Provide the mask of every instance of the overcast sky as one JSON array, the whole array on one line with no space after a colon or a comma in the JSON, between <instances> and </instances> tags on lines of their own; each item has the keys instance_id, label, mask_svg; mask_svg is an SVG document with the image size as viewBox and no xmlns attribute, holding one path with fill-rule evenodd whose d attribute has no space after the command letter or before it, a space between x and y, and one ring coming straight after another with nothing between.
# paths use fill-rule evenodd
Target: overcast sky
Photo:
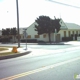
<instances>
[{"instance_id":1,"label":"overcast sky","mask_svg":"<svg viewBox=\"0 0 80 80\"><path fill-rule=\"evenodd\" d=\"M47 0L18 0L19 4L19 14L20 18L19 16L20 22L20 27L27 27L33 23L38 16L43 15L49 16L50 18L54 19L54 16L56 16L56 18L60 18L60 17L62 18L64 22L75 23L79 25L80 25L80 10L79 8L75 8L68 6L63 5L51 2L50 2ZM0 29L5 28L12 27L16 27L17 25L16 20L17 22L16 17L16 0L0 0ZM80 0L53 0L56 1L72 5L80 7Z\"/></svg>"}]
</instances>

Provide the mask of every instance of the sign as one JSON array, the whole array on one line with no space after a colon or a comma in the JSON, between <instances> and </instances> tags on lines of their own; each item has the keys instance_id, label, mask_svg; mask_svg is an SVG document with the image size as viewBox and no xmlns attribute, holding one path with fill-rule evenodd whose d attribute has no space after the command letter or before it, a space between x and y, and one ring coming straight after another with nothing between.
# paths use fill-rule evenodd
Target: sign
<instances>
[{"instance_id":1,"label":"sign","mask_svg":"<svg viewBox=\"0 0 80 80\"><path fill-rule=\"evenodd\" d=\"M26 30L24 30L23 33L24 37L27 37L28 36Z\"/></svg>"}]
</instances>

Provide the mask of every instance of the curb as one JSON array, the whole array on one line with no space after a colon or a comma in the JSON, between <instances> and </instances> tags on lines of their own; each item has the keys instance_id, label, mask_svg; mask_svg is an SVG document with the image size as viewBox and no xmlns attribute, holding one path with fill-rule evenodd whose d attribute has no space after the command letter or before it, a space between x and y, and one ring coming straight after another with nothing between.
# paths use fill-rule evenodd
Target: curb
<instances>
[{"instance_id":1,"label":"curb","mask_svg":"<svg viewBox=\"0 0 80 80\"><path fill-rule=\"evenodd\" d=\"M17 57L25 55L30 53L32 51L26 51L28 52L19 53L15 54L17 53L11 55L3 56L0 57L0 60L8 59Z\"/></svg>"}]
</instances>

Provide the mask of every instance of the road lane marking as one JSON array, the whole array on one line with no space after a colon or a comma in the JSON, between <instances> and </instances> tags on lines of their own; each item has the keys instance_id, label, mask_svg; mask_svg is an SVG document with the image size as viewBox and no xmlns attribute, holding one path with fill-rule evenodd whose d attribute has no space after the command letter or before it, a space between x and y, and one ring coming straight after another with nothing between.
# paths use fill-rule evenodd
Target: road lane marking
<instances>
[{"instance_id":1,"label":"road lane marking","mask_svg":"<svg viewBox=\"0 0 80 80\"><path fill-rule=\"evenodd\" d=\"M22 77L32 74L45 70L52 68L58 67L58 66L66 64L80 59L80 57L78 57L73 59L72 59L58 63L51 65L40 68L30 71L22 73L15 75L5 78L1 79L0 80L12 80Z\"/></svg>"}]
</instances>

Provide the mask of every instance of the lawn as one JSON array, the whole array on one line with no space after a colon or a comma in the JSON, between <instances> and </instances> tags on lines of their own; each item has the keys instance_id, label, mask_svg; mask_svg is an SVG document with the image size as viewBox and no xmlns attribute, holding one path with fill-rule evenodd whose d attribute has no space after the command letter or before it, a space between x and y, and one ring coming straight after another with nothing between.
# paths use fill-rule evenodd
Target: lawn
<instances>
[{"instance_id":1,"label":"lawn","mask_svg":"<svg viewBox=\"0 0 80 80\"><path fill-rule=\"evenodd\" d=\"M8 48L2 47L0 47L0 51L8 50Z\"/></svg>"},{"instance_id":2,"label":"lawn","mask_svg":"<svg viewBox=\"0 0 80 80\"><path fill-rule=\"evenodd\" d=\"M5 56L13 54L18 54L16 53L10 52L6 52L4 53L0 53L0 56Z\"/></svg>"},{"instance_id":3,"label":"lawn","mask_svg":"<svg viewBox=\"0 0 80 80\"><path fill-rule=\"evenodd\" d=\"M13 54L17 54L18 53L10 52L2 52L1 54L1 50L2 51L8 50L9 47L0 47L0 56L5 56Z\"/></svg>"}]
</instances>

